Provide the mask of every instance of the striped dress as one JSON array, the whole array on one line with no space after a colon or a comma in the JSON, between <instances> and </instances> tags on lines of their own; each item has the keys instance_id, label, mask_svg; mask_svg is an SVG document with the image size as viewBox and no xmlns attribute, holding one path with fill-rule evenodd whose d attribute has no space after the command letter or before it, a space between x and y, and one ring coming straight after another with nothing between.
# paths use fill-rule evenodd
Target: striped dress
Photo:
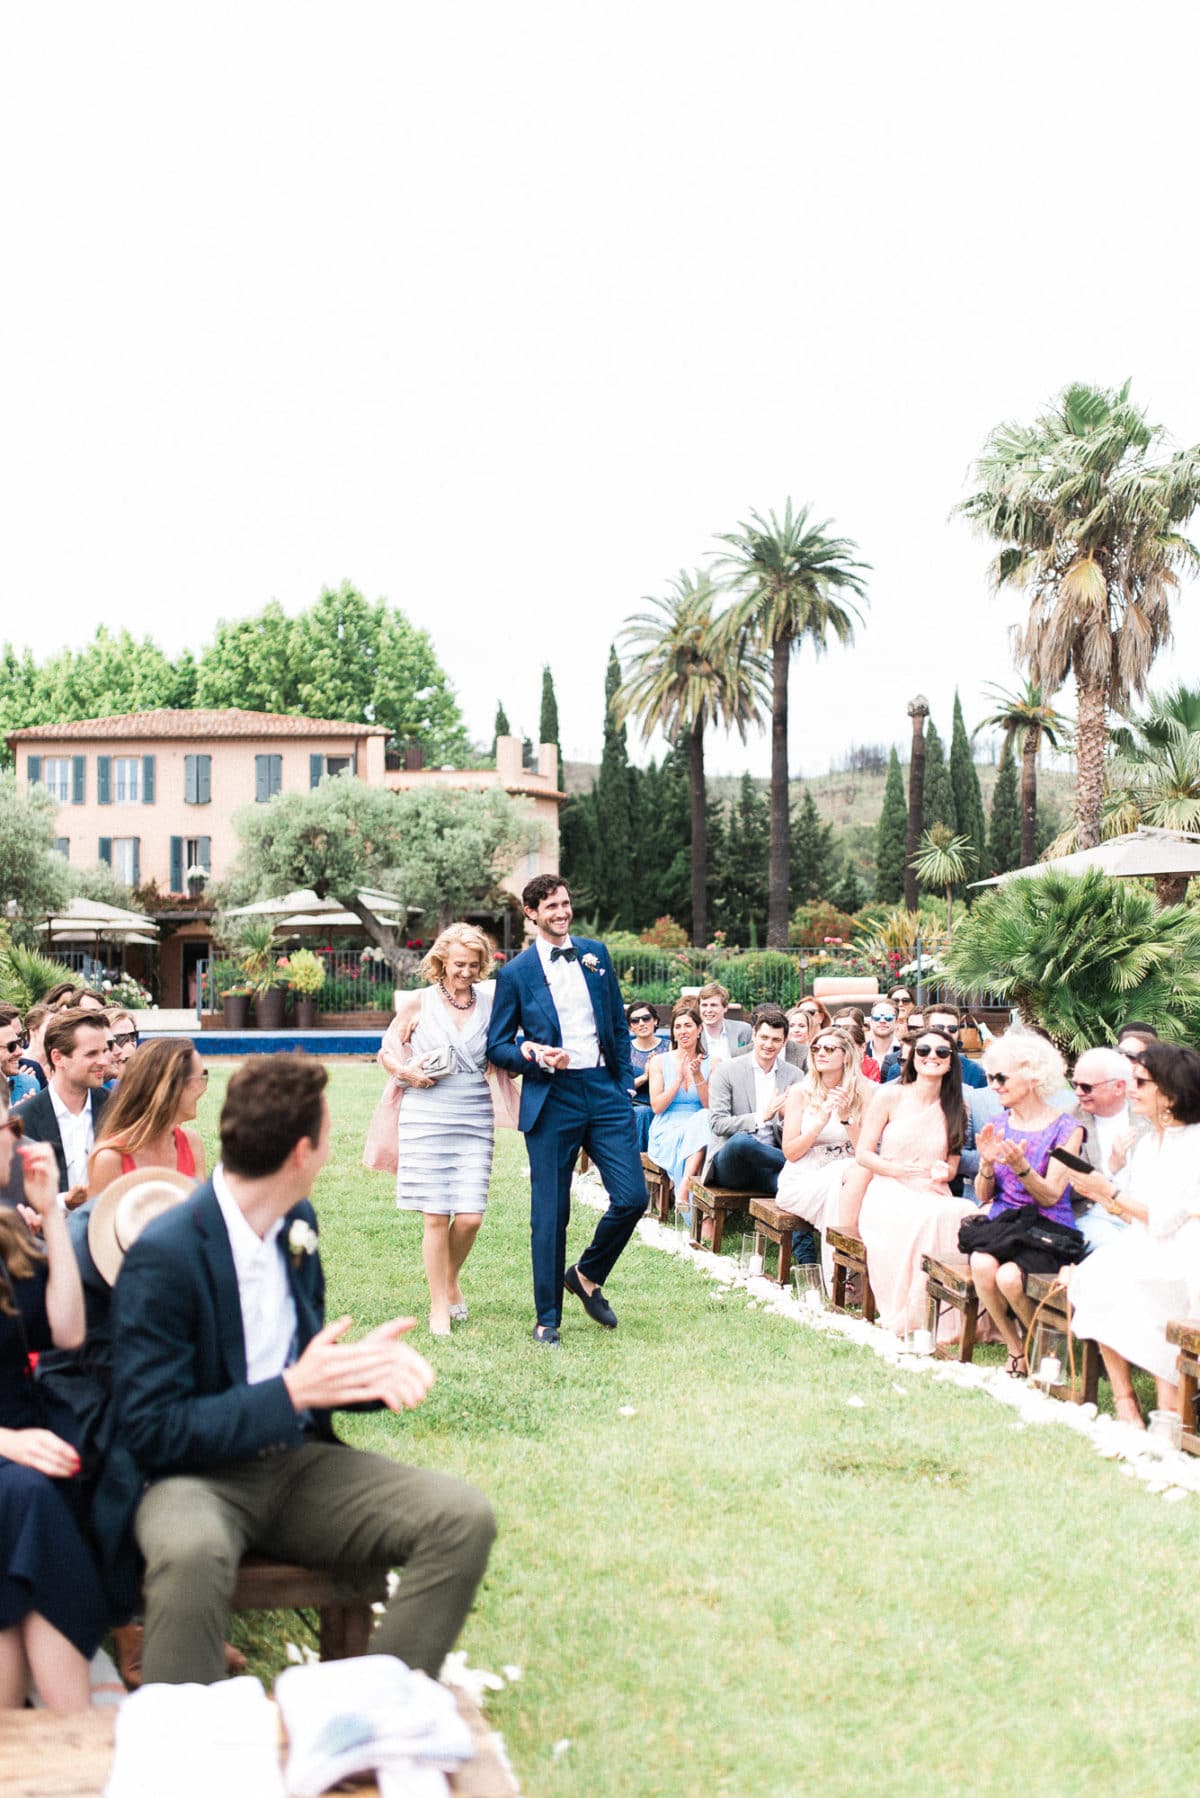
<instances>
[{"instance_id":1,"label":"striped dress","mask_svg":"<svg viewBox=\"0 0 1200 1798\"><path fill-rule=\"evenodd\" d=\"M426 1088L406 1085L399 1108L397 1148L397 1208L450 1215L485 1211L494 1145L494 1115L490 1089L486 1079L486 1042L494 988L490 983L475 986L476 1004L469 1013L453 1014L435 986L422 993L420 1018L409 1045L414 1058L448 1044L455 1052L460 1069Z\"/></svg>"}]
</instances>

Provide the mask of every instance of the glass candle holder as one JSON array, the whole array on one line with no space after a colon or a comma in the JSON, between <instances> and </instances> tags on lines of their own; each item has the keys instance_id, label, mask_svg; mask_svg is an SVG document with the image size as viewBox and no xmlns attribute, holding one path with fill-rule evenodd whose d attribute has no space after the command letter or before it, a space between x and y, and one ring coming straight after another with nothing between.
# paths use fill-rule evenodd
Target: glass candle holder
<instances>
[{"instance_id":1,"label":"glass candle holder","mask_svg":"<svg viewBox=\"0 0 1200 1798\"><path fill-rule=\"evenodd\" d=\"M827 1299L823 1270L820 1263L793 1266L792 1280L794 1294L803 1311L815 1313L826 1309Z\"/></svg>"},{"instance_id":2,"label":"glass candle holder","mask_svg":"<svg viewBox=\"0 0 1200 1798\"><path fill-rule=\"evenodd\" d=\"M1149 1441L1158 1452L1181 1448L1182 1443L1182 1418L1176 1410L1153 1409L1149 1414L1147 1434Z\"/></svg>"}]
</instances>

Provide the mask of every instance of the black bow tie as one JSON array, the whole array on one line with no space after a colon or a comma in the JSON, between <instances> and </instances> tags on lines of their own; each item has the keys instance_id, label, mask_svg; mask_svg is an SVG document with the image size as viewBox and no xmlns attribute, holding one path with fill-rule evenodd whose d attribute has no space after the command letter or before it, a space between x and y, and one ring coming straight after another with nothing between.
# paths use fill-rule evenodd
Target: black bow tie
<instances>
[{"instance_id":1,"label":"black bow tie","mask_svg":"<svg viewBox=\"0 0 1200 1798\"><path fill-rule=\"evenodd\" d=\"M551 949L550 958L552 963L560 959L570 962L577 960L577 952L574 946L560 947L556 946Z\"/></svg>"}]
</instances>

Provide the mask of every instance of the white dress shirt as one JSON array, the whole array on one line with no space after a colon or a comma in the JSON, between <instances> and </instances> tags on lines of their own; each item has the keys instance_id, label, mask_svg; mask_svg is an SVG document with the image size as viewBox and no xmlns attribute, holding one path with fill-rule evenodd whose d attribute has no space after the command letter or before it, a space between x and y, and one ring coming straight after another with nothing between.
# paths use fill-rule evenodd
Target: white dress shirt
<instances>
[{"instance_id":1,"label":"white dress shirt","mask_svg":"<svg viewBox=\"0 0 1200 1798\"><path fill-rule=\"evenodd\" d=\"M558 1016L563 1047L569 1051L569 1068L595 1068L603 1065L592 1001L586 978L578 960L551 959L553 946L539 935L536 945L542 968ZM562 947L573 946L569 937Z\"/></svg>"},{"instance_id":2,"label":"white dress shirt","mask_svg":"<svg viewBox=\"0 0 1200 1798\"><path fill-rule=\"evenodd\" d=\"M1100 1171L1107 1175L1110 1171L1110 1161L1113 1147L1117 1137L1130 1128L1130 1112L1127 1104L1114 1115L1106 1117L1092 1115L1091 1126L1100 1155Z\"/></svg>"},{"instance_id":3,"label":"white dress shirt","mask_svg":"<svg viewBox=\"0 0 1200 1798\"><path fill-rule=\"evenodd\" d=\"M67 1190L87 1183L87 1168L88 1158L94 1145L94 1124L92 1110L92 1096L90 1090L80 1113L75 1113L66 1108L53 1080L49 1084L49 1091L62 1142L67 1168Z\"/></svg>"},{"instance_id":4,"label":"white dress shirt","mask_svg":"<svg viewBox=\"0 0 1200 1798\"><path fill-rule=\"evenodd\" d=\"M215 1166L211 1181L228 1233L238 1286L246 1356L248 1385L277 1377L292 1362L297 1334L297 1315L279 1238L284 1219L277 1220L262 1239L250 1225L230 1189L222 1165Z\"/></svg>"},{"instance_id":5,"label":"white dress shirt","mask_svg":"<svg viewBox=\"0 0 1200 1798\"><path fill-rule=\"evenodd\" d=\"M777 1092L775 1065L765 1074L755 1060L754 1067L755 1089L756 1096L755 1105L757 1135L771 1134L771 1126L767 1121L765 1115L767 1109L775 1100Z\"/></svg>"}]
</instances>

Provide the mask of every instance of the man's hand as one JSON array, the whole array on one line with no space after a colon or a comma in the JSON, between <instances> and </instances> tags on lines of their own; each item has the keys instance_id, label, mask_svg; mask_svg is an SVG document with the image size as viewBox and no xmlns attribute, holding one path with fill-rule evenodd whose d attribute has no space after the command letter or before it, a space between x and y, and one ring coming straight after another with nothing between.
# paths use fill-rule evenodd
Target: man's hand
<instances>
[{"instance_id":1,"label":"man's hand","mask_svg":"<svg viewBox=\"0 0 1200 1798\"><path fill-rule=\"evenodd\" d=\"M36 1213L39 1223L57 1209L58 1179L57 1164L53 1148L49 1143L21 1141L16 1149L23 1167L25 1199L29 1209Z\"/></svg>"},{"instance_id":2,"label":"man's hand","mask_svg":"<svg viewBox=\"0 0 1200 1798\"><path fill-rule=\"evenodd\" d=\"M328 1324L314 1336L297 1361L282 1376L295 1409L334 1409L377 1399L393 1410L417 1407L423 1400L434 1382L434 1371L422 1356L397 1340L415 1327L415 1318L398 1318L382 1324L357 1343L346 1344L340 1340L351 1326L352 1319L346 1315Z\"/></svg>"},{"instance_id":3,"label":"man's hand","mask_svg":"<svg viewBox=\"0 0 1200 1798\"><path fill-rule=\"evenodd\" d=\"M526 1039L520 1045L522 1056L527 1060L533 1061L547 1072L552 1072L566 1068L569 1064L569 1051L563 1048L539 1044Z\"/></svg>"},{"instance_id":4,"label":"man's hand","mask_svg":"<svg viewBox=\"0 0 1200 1798\"><path fill-rule=\"evenodd\" d=\"M0 1430L0 1455L51 1478L73 1478L81 1471L80 1457L73 1445L48 1430L37 1428Z\"/></svg>"}]
</instances>

